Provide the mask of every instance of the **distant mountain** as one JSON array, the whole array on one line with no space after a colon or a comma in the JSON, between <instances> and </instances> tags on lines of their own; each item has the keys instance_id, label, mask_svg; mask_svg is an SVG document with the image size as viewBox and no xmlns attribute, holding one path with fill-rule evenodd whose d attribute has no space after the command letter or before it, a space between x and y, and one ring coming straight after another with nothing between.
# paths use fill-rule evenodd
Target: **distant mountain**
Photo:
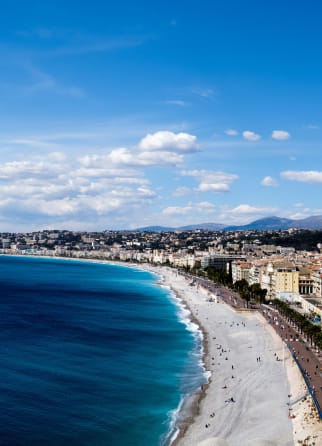
<instances>
[{"instance_id":1,"label":"distant mountain","mask_svg":"<svg viewBox=\"0 0 322 446\"><path fill-rule=\"evenodd\" d=\"M189 225L178 228L180 230L188 231L191 230L195 230L199 229L206 230L219 231L224 229L226 225L217 223L200 223L202 224Z\"/></svg>"},{"instance_id":2,"label":"distant mountain","mask_svg":"<svg viewBox=\"0 0 322 446\"><path fill-rule=\"evenodd\" d=\"M286 230L292 228L318 230L322 230L322 215L318 216L313 216L302 219L291 219L278 217L276 216L268 217L256 220L245 225L228 226L217 223L203 223L178 227L173 227L151 226L136 229L137 231L144 232L163 232L186 231L190 231L199 229L204 230L221 231L235 231L258 230L266 231L273 230Z\"/></svg>"},{"instance_id":3,"label":"distant mountain","mask_svg":"<svg viewBox=\"0 0 322 446\"><path fill-rule=\"evenodd\" d=\"M139 228L136 229L136 231L145 232L164 232L185 231L190 231L200 229L204 230L219 231L224 229L225 225L224 224L214 223L202 223L198 224L190 225L178 227L169 227L155 226L151 226Z\"/></svg>"},{"instance_id":4,"label":"distant mountain","mask_svg":"<svg viewBox=\"0 0 322 446\"><path fill-rule=\"evenodd\" d=\"M293 223L292 227L295 228L317 229L322 229L322 217L321 215L319 216L314 216L308 217L304 219L298 220L293 220Z\"/></svg>"},{"instance_id":5,"label":"distant mountain","mask_svg":"<svg viewBox=\"0 0 322 446\"><path fill-rule=\"evenodd\" d=\"M153 226L146 226L148 227L144 227L135 229L135 231L142 232L172 232L176 230L176 228L171 227Z\"/></svg>"},{"instance_id":6,"label":"distant mountain","mask_svg":"<svg viewBox=\"0 0 322 446\"><path fill-rule=\"evenodd\" d=\"M304 219L294 219L282 218L274 216L256 220L246 225L236 226L228 226L224 228L224 231L232 231L236 230L240 231L247 230L286 230L291 228L306 229L311 229L315 230L322 229L322 216L314 216L308 217Z\"/></svg>"},{"instance_id":7,"label":"distant mountain","mask_svg":"<svg viewBox=\"0 0 322 446\"><path fill-rule=\"evenodd\" d=\"M252 230L285 230L291 228L294 220L273 216L256 220L245 225L233 226L226 226L223 231L232 231L237 230L235 231Z\"/></svg>"}]
</instances>

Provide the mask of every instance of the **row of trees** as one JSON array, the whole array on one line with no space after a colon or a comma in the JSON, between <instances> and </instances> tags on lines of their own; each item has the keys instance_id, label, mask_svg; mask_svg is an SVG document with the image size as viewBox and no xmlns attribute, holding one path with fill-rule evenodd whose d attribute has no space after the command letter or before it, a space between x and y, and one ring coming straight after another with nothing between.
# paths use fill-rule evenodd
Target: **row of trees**
<instances>
[{"instance_id":1,"label":"row of trees","mask_svg":"<svg viewBox=\"0 0 322 446\"><path fill-rule=\"evenodd\" d=\"M242 298L246 301L248 307L249 302L261 303L265 302L267 290L261 288L260 284L257 283L249 285L245 279L240 280L233 283L232 279L231 274L226 272L222 269L217 269L213 267L207 267L206 270L208 279L213 281L224 285L238 292Z\"/></svg>"},{"instance_id":2,"label":"row of trees","mask_svg":"<svg viewBox=\"0 0 322 446\"><path fill-rule=\"evenodd\" d=\"M227 273L224 269L218 269L212 266L210 266L205 269L205 271L207 274L208 279L214 281L212 282L223 284L224 286L231 287L233 283L232 280L231 274Z\"/></svg>"},{"instance_id":3,"label":"row of trees","mask_svg":"<svg viewBox=\"0 0 322 446\"><path fill-rule=\"evenodd\" d=\"M275 299L273 302L275 308L279 310L279 312L285 316L287 320L297 326L301 333L305 335L310 341L311 345L315 344L314 345L320 349L322 349L322 332L320 326L315 325L305 316L299 313L295 310L289 307L289 305L282 301Z\"/></svg>"},{"instance_id":4,"label":"row of trees","mask_svg":"<svg viewBox=\"0 0 322 446\"><path fill-rule=\"evenodd\" d=\"M209 280L211 280L216 283L219 283L230 288L238 293L246 302L248 307L250 302L260 303L264 303L266 298L267 290L261 288L260 284L257 283L249 285L245 279L240 280L233 283L231 275L223 270L212 267L209 267L204 270L198 268L191 272L194 274L202 276L206 274ZM273 301L275 307L290 321L310 340L311 344L321 349L322 349L322 334L320 326L315 325L305 316L293 309L286 303L277 299Z\"/></svg>"},{"instance_id":5,"label":"row of trees","mask_svg":"<svg viewBox=\"0 0 322 446\"><path fill-rule=\"evenodd\" d=\"M259 303L264 303L266 298L267 290L261 288L260 284L256 283L249 285L247 281L244 279L243 279L236 281L233 285L233 289L237 291L244 300L246 300L248 306L249 302L254 301L252 302Z\"/></svg>"}]
</instances>

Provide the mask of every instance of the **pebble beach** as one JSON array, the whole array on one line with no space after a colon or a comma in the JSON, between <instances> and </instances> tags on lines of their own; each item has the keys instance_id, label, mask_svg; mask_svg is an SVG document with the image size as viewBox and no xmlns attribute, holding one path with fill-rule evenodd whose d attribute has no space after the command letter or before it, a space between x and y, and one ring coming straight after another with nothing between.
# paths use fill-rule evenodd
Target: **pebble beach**
<instances>
[{"instance_id":1,"label":"pebble beach","mask_svg":"<svg viewBox=\"0 0 322 446\"><path fill-rule=\"evenodd\" d=\"M178 434L171 446L194 446L206 444L208 439L232 446L256 446L263 445L288 446L300 444L322 444L321 425L312 412L312 405L309 398L303 398L289 411L290 396L305 394L305 385L297 367L281 339L259 312L238 312L212 295L203 287L195 285L172 269L155 267L149 269L162 276L164 284L170 287L191 312L191 316L198 324L204 334L204 363L210 377L208 384L202 386L199 393L195 395L188 414L181 419Z\"/></svg>"}]
</instances>

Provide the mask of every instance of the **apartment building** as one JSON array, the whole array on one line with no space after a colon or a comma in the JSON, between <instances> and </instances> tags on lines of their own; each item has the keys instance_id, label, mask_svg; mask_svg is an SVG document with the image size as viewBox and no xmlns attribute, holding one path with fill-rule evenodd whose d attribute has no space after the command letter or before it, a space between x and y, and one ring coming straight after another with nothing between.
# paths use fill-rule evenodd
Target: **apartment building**
<instances>
[{"instance_id":1,"label":"apartment building","mask_svg":"<svg viewBox=\"0 0 322 446\"><path fill-rule=\"evenodd\" d=\"M280 262L273 264L273 270L271 286L272 290L272 297L277 297L280 292L299 293L299 270L294 264L286 262Z\"/></svg>"},{"instance_id":2,"label":"apartment building","mask_svg":"<svg viewBox=\"0 0 322 446\"><path fill-rule=\"evenodd\" d=\"M248 282L249 282L250 276L250 270L252 266L251 263L244 261L233 261L231 265L232 280L234 284L237 281L244 279Z\"/></svg>"}]
</instances>

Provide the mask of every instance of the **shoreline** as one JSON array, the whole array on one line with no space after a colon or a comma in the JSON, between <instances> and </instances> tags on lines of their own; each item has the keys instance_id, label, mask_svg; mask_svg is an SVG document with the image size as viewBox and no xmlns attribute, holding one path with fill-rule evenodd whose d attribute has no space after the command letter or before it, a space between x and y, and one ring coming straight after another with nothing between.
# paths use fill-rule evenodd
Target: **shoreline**
<instances>
[{"instance_id":1,"label":"shoreline","mask_svg":"<svg viewBox=\"0 0 322 446\"><path fill-rule=\"evenodd\" d=\"M200 357L204 370L204 375L207 380L201 387L192 394L186 395L181 410L184 415L178 418L177 432L175 438L171 441L169 446L176 446L185 435L189 427L200 413L200 405L203 399L205 398L207 389L211 384L212 376L210 371L208 370L207 363L209 355L209 343L206 331L197 318L196 318L187 302L179 295L174 291L173 291L180 306L182 306L189 311L189 317L192 322L195 323L202 334L202 348L200 353Z\"/></svg>"},{"instance_id":2,"label":"shoreline","mask_svg":"<svg viewBox=\"0 0 322 446\"><path fill-rule=\"evenodd\" d=\"M248 425L247 420L252 404L245 410L243 406L239 417L234 410L229 410L239 402L240 396L248 399L248 403L253 403L251 394L245 390L242 377L238 384L242 391L236 389L236 403L220 405L218 401L226 383L228 370L223 375L220 370L225 364L218 369L215 357L217 351L215 334L225 342L225 335L230 335L220 318L224 316L229 318L231 323L236 324L231 319L252 321L252 329L256 331L257 335L269 334L270 353L274 344L274 350L282 351L283 345L282 340L274 330L259 313L245 314L240 314L224 303L208 303L209 292L204 288L189 285L188 281L175 270L160 266L94 259L23 255L20 257L26 257L81 261L83 262L105 264L138 269L152 273L161 279L157 284L167 286L174 295L179 305L189 311L189 319L197 325L202 335L202 362L206 375L209 371L208 382L192 394L185 396L182 404L174 410L179 412L174 432L170 438L171 446L196 446L208 438L223 438L227 441L229 446L238 446L243 443L249 446L261 445L265 441L271 441L270 445L287 446L298 444L322 444L322 434L320 426L312 416L312 405L310 399L300 400L292 408L292 415L296 411L296 416L290 419L287 415L286 394L297 395L305 390L305 384L297 366L292 360L288 351L286 360L282 370L278 370L279 376L284 382L284 388L280 386L276 380L272 384L282 392L283 397L275 395L275 400L269 402L270 411L261 404L258 410L259 418L278 422L279 427L271 434L271 429L263 433L271 437L261 437L264 426L255 428ZM270 359L266 351L265 365L269 364L270 370L276 371L276 365L272 353ZM260 375L259 386L271 377L263 369ZM216 406L215 415L216 424L213 428L210 410L211 406ZM208 316L212 318L213 324L217 323L216 332L209 326ZM232 418L236 424L238 433L230 421L230 430L226 425ZM214 308L220 309L219 320L213 312ZM245 350L240 359L250 358L249 351L245 357ZM277 407L280 415L271 417ZM233 343L236 353L240 350ZM246 390L250 383L246 382ZM287 435L281 435L287 430ZM236 354L234 361L239 358ZM272 399L269 391L267 395ZM260 326L260 331L255 327ZM233 438L236 432L237 438ZM256 413L251 416L256 417Z\"/></svg>"},{"instance_id":3,"label":"shoreline","mask_svg":"<svg viewBox=\"0 0 322 446\"><path fill-rule=\"evenodd\" d=\"M287 446L294 445L309 439L313 442L301 444L317 444L322 438L319 428L319 424L315 421L308 422L308 414L312 411L310 400L300 401L296 406L297 415L293 419L288 416L287 396L291 393L295 395L305 390L305 385L297 366L287 350L285 362L277 372L279 377L284 383L283 394L277 395L281 390L281 386L277 379L271 384L279 390L275 394L273 401L269 402L270 411L261 406L261 417L273 422L278 422L279 426L273 435L267 429L265 438L261 437L262 433L260 427L256 429L247 426L242 436L239 431L238 437L247 436L247 432L252 432L253 437L248 444L256 446L270 440L270 445ZM191 318L199 327L203 333L203 340L204 350L202 359L206 370L211 373L208 383L196 392L189 401L190 406L189 415L178 420L178 433L172 442L170 446L195 446L204 440L213 436L209 421L209 414L205 413L205 409L209 406L209 401L214 393L213 388L220 394L219 379L210 363L214 359L210 350L213 342L209 328L204 326L204 315L202 318L199 310L185 294L196 292L195 286L191 289L186 279L181 276L182 288L181 293L176 282L174 271L159 267L148 265L145 269L163 277L164 282L179 298L182 303L190 312ZM212 302L212 306L218 305L226 307L226 315L235 316L246 320L251 320L254 325L259 327L257 335L266 333L266 341L270 351L276 350L280 352L284 349L282 340L273 329L258 312L240 314L224 303L216 304ZM240 438L234 439L234 429L224 437L229 445L236 446L240 444L244 444ZM205 288L199 291L199 304L207 305L208 292ZM271 352L271 357L266 358L273 369L281 365L276 363L274 356ZM263 381L269 379L269 374L260 373L258 379ZM243 426L243 421L247 423L247 410L239 421ZM281 416L273 416L276 402ZM287 425L288 434L283 437L282 433ZM215 430L215 438L219 438L218 430ZM205 430L206 424L209 424L209 429Z\"/></svg>"},{"instance_id":4,"label":"shoreline","mask_svg":"<svg viewBox=\"0 0 322 446\"><path fill-rule=\"evenodd\" d=\"M201 339L201 345L200 358L204 372L203 375L207 381L200 386L195 392L184 395L183 399L175 410L179 415L174 425L175 431L168 440L167 446L176 446L182 437L183 438L190 425L194 422L195 418L200 412L200 403L206 395L206 391L211 382L211 373L208 369L207 364L207 360L209 353L207 332L196 317L190 307L188 303L180 293L172 287L171 282L166 280L164 276L164 270L159 270L159 268L151 265L141 269L157 276L160 279L155 283L157 285L165 287L172 293L170 294L178 307L188 311L189 315L189 321L196 325ZM123 266L120 262L118 266Z\"/></svg>"}]
</instances>

